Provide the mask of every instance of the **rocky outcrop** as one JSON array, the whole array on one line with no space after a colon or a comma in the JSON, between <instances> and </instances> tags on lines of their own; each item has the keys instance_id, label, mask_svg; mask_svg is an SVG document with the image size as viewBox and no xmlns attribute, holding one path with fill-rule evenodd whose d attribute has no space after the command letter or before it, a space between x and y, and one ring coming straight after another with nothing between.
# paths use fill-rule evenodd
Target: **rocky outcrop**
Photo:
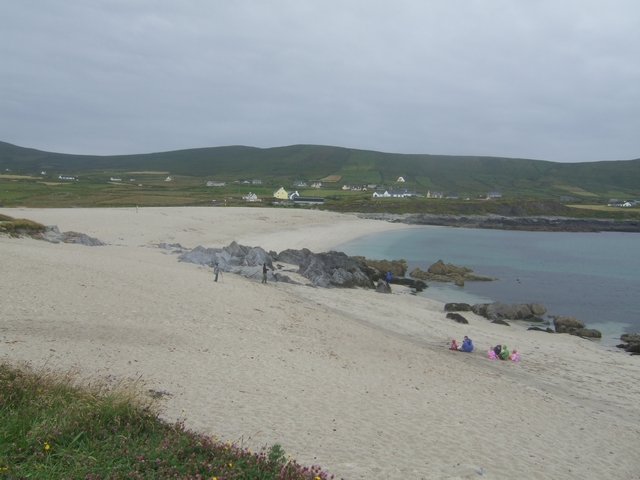
<instances>
[{"instance_id":1,"label":"rocky outcrop","mask_svg":"<svg viewBox=\"0 0 640 480\"><path fill-rule=\"evenodd\" d=\"M312 285L326 287L360 287L373 288L374 284L369 274L373 273L360 261L340 252L332 252L315 254L306 249L300 250L286 250L277 255L273 252L268 253L260 247L251 247L232 242L229 246L222 248L206 248L199 246L191 250L183 251L179 254L178 261L210 266L217 264L222 271L236 273L251 278L261 278L262 272L262 265L266 263L268 267L268 280L282 281L294 283L288 276L274 272L273 261L280 261L299 266L298 273L310 280Z\"/></svg>"},{"instance_id":2,"label":"rocky outcrop","mask_svg":"<svg viewBox=\"0 0 640 480\"><path fill-rule=\"evenodd\" d=\"M554 318L554 325L556 333L566 333L586 338L601 338L602 335L600 331L593 329L587 329L582 321L572 316L559 316Z\"/></svg>"},{"instance_id":3,"label":"rocky outcrop","mask_svg":"<svg viewBox=\"0 0 640 480\"><path fill-rule=\"evenodd\" d=\"M61 233L57 226L47 226L41 236L41 238L52 243L73 243L88 246L103 246L106 244L96 238L81 233L70 231Z\"/></svg>"},{"instance_id":4,"label":"rocky outcrop","mask_svg":"<svg viewBox=\"0 0 640 480\"><path fill-rule=\"evenodd\" d=\"M450 215L428 214L375 214L357 214L361 218L368 218L415 225L428 225L451 226L469 228L479 228L513 230L542 231L598 232L605 231L632 232L640 232L640 220L624 220L564 217L560 216L511 216L491 214L483 215Z\"/></svg>"},{"instance_id":5,"label":"rocky outcrop","mask_svg":"<svg viewBox=\"0 0 640 480\"><path fill-rule=\"evenodd\" d=\"M76 232L64 232L65 238L63 243L72 243L79 244L87 246L102 246L107 245L96 238L88 236L88 235Z\"/></svg>"},{"instance_id":6,"label":"rocky outcrop","mask_svg":"<svg viewBox=\"0 0 640 480\"><path fill-rule=\"evenodd\" d=\"M509 305L501 302L495 302L488 304L475 304L470 307L473 312L490 320L523 320L539 322L544 320L539 316L546 313L546 308L542 305L538 303L522 303Z\"/></svg>"},{"instance_id":7,"label":"rocky outcrop","mask_svg":"<svg viewBox=\"0 0 640 480\"><path fill-rule=\"evenodd\" d=\"M307 278L316 286L328 287L335 286L351 288L358 287L373 288L373 281L363 271L364 264L358 259L352 258L341 252L336 252L332 251L327 253L311 254L304 258L300 264L298 273Z\"/></svg>"},{"instance_id":8,"label":"rocky outcrop","mask_svg":"<svg viewBox=\"0 0 640 480\"><path fill-rule=\"evenodd\" d=\"M619 338L625 343L616 345L618 348L622 348L633 355L640 355L640 334L630 333L624 334Z\"/></svg>"},{"instance_id":9,"label":"rocky outcrop","mask_svg":"<svg viewBox=\"0 0 640 480\"><path fill-rule=\"evenodd\" d=\"M377 271L382 275L389 271L391 272L393 277L404 277L408 268L405 259L395 260L373 260L360 256L355 256L351 258L359 260L368 267Z\"/></svg>"},{"instance_id":10,"label":"rocky outcrop","mask_svg":"<svg viewBox=\"0 0 640 480\"><path fill-rule=\"evenodd\" d=\"M555 318L554 319L554 325L556 333L568 333L573 334L577 331L585 328L585 324L577 318L570 316L560 316Z\"/></svg>"},{"instance_id":11,"label":"rocky outcrop","mask_svg":"<svg viewBox=\"0 0 640 480\"><path fill-rule=\"evenodd\" d=\"M473 270L467 267L459 267L449 263L445 264L442 260L439 260L430 266L427 272L425 272L419 268L414 268L409 275L414 278L442 282L453 282L459 286L464 286L465 281L491 281L496 279L479 275L473 273Z\"/></svg>"}]
</instances>

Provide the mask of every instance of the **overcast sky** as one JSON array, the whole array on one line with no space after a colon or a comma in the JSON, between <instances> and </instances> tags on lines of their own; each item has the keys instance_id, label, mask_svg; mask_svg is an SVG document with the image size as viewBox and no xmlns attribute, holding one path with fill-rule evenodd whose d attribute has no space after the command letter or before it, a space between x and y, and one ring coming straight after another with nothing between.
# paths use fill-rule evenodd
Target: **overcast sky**
<instances>
[{"instance_id":1,"label":"overcast sky","mask_svg":"<svg viewBox=\"0 0 640 480\"><path fill-rule=\"evenodd\" d=\"M640 157L640 1L636 0L521 0L361 0L272 1L182 0L12 0L0 2L0 140L22 146L67 153L106 154L142 153L211 146L238 145L269 147L297 144L322 144L401 153L462 154L530 158L566 162L634 159Z\"/></svg>"}]
</instances>

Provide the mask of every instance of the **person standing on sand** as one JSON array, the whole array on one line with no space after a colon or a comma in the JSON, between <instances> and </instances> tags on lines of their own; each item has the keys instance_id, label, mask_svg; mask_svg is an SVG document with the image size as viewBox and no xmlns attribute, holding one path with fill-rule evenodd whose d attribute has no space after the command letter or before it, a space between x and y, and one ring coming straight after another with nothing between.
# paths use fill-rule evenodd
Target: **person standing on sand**
<instances>
[{"instance_id":1,"label":"person standing on sand","mask_svg":"<svg viewBox=\"0 0 640 480\"><path fill-rule=\"evenodd\" d=\"M263 269L262 270L263 272L262 283L267 283L267 266L266 261L263 265Z\"/></svg>"},{"instance_id":2,"label":"person standing on sand","mask_svg":"<svg viewBox=\"0 0 640 480\"><path fill-rule=\"evenodd\" d=\"M385 276L385 279L387 283L390 283L392 279L392 273L389 271L388 270Z\"/></svg>"},{"instance_id":3,"label":"person standing on sand","mask_svg":"<svg viewBox=\"0 0 640 480\"><path fill-rule=\"evenodd\" d=\"M214 282L216 282L218 281L218 277L220 272L220 268L218 263L216 262L214 266L214 270L215 278Z\"/></svg>"}]
</instances>

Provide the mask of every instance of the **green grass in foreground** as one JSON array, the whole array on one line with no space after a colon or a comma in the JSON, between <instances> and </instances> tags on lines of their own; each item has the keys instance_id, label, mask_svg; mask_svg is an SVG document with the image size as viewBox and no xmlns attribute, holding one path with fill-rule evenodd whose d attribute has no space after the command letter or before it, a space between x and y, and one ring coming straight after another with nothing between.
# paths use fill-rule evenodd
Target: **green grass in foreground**
<instances>
[{"instance_id":1,"label":"green grass in foreground","mask_svg":"<svg viewBox=\"0 0 640 480\"><path fill-rule=\"evenodd\" d=\"M223 443L185 429L181 422L171 424L159 418L153 398L144 394L139 383L123 382L113 386L104 381L78 384L76 376L48 371L37 371L27 366L18 367L2 362L0 366L0 478L108 479L130 478L141 479L277 479L324 480L331 478L317 466L304 467L285 457L284 452L278 444L255 453L232 442Z\"/></svg>"}]
</instances>

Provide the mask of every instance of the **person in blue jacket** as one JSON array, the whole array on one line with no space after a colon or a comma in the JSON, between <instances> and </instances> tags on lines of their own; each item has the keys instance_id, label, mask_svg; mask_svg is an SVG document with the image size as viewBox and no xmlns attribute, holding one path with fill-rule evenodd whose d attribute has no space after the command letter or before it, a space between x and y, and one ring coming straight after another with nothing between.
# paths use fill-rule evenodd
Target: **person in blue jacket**
<instances>
[{"instance_id":1,"label":"person in blue jacket","mask_svg":"<svg viewBox=\"0 0 640 480\"><path fill-rule=\"evenodd\" d=\"M390 283L392 279L392 275L390 271L388 271L385 276L385 279L387 283Z\"/></svg>"},{"instance_id":2,"label":"person in blue jacket","mask_svg":"<svg viewBox=\"0 0 640 480\"><path fill-rule=\"evenodd\" d=\"M471 339L468 338L468 336L464 336L464 339L462 344L458 349L458 351L470 352L472 351L474 347Z\"/></svg>"}]
</instances>

